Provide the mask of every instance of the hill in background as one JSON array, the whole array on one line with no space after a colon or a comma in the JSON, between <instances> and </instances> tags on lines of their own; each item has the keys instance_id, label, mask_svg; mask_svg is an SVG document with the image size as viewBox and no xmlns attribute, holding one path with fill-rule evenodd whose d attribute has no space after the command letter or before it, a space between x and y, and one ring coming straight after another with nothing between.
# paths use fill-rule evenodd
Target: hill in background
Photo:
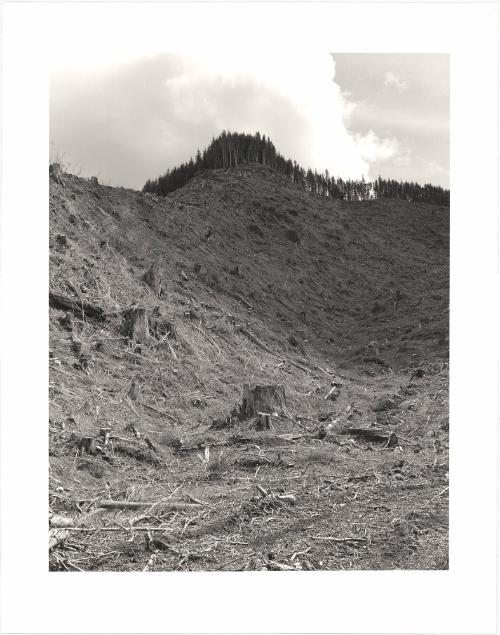
<instances>
[{"instance_id":1,"label":"hill in background","mask_svg":"<svg viewBox=\"0 0 500 635\"><path fill-rule=\"evenodd\" d=\"M323 174L304 168L295 161L287 159L277 151L271 140L258 132L254 135L228 132L224 131L218 138L214 138L209 146L202 153L198 150L194 159L168 170L165 174L155 179L149 179L144 186L143 191L164 196L187 184L200 170L236 167L250 163L256 163L270 167L287 177L288 182L292 182L307 192L332 199L352 201L368 200L376 198L392 198L406 201L431 203L450 206L449 190L430 184L421 185L414 182L400 182L379 177L373 181L343 179L329 174L327 169Z\"/></svg>"}]
</instances>

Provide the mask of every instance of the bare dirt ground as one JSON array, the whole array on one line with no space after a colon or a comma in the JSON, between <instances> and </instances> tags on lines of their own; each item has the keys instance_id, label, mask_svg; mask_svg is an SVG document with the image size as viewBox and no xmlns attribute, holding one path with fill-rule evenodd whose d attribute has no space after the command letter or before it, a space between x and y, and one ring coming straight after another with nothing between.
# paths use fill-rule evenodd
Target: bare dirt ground
<instances>
[{"instance_id":1,"label":"bare dirt ground","mask_svg":"<svg viewBox=\"0 0 500 635\"><path fill-rule=\"evenodd\" d=\"M54 292L103 309L100 318L50 307L50 492L51 536L62 539L49 553L50 570L208 570L443 569L448 568L448 208L390 200L347 203L316 198L293 187L283 177L261 165L203 173L165 200L65 175L50 187L50 289ZM255 420L236 417L244 383L284 385L287 403L273 415L271 430L255 430ZM150 318L150 341L138 344L123 335L123 311L138 303L146 308ZM154 259L161 258L164 291L159 299L141 279ZM352 428L375 429L387 433L387 439L365 440ZM109 501L142 503L132 508L109 508ZM59 515L70 520L73 526L57 529ZM342 384L328 399L333 382Z\"/></svg>"}]
</instances>

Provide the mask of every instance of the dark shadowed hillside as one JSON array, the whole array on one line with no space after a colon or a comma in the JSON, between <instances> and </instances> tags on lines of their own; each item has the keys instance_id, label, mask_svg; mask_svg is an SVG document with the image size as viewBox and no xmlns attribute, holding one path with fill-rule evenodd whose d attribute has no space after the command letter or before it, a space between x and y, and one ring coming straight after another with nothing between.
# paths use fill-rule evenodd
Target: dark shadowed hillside
<instances>
[{"instance_id":1,"label":"dark shadowed hillside","mask_svg":"<svg viewBox=\"0 0 500 635\"><path fill-rule=\"evenodd\" d=\"M88 181L66 174L50 181L50 384L51 512L71 517L77 526L50 554L51 569L153 570L399 568L447 568L447 521L449 208L394 199L348 202L313 196L268 166L247 166L202 172L165 198ZM287 403L272 416L272 430L255 430L255 420L237 417L244 384L276 384L284 387ZM126 336L127 309L144 308L149 322L149 341L138 342ZM162 292L156 295L142 278L155 261L160 271ZM151 503L135 509L99 507L101 501ZM365 438L358 429L382 432L387 438Z\"/></svg>"}]
</instances>

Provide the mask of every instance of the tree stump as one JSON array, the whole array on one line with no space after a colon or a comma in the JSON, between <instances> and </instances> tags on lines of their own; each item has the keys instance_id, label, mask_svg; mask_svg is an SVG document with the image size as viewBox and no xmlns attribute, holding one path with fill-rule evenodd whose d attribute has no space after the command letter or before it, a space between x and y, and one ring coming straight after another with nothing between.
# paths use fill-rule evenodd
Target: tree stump
<instances>
[{"instance_id":1,"label":"tree stump","mask_svg":"<svg viewBox=\"0 0 500 635\"><path fill-rule=\"evenodd\" d=\"M298 233L295 229L288 229L285 233L287 239L294 243L299 244L300 240Z\"/></svg>"},{"instance_id":2,"label":"tree stump","mask_svg":"<svg viewBox=\"0 0 500 635\"><path fill-rule=\"evenodd\" d=\"M240 407L240 418L244 419L256 416L260 413L273 413L278 409L282 408L286 405L284 387L277 385L257 385L252 388L249 384L243 384L243 393L242 404Z\"/></svg>"},{"instance_id":3,"label":"tree stump","mask_svg":"<svg viewBox=\"0 0 500 635\"><path fill-rule=\"evenodd\" d=\"M69 247L67 238L65 235L59 234L56 237L56 241L57 247L63 249L63 248L67 248Z\"/></svg>"},{"instance_id":4,"label":"tree stump","mask_svg":"<svg viewBox=\"0 0 500 635\"><path fill-rule=\"evenodd\" d=\"M131 385L128 392L128 396L131 400L135 401L138 399L140 392L140 387L137 378L134 378L131 383Z\"/></svg>"},{"instance_id":5,"label":"tree stump","mask_svg":"<svg viewBox=\"0 0 500 635\"><path fill-rule=\"evenodd\" d=\"M372 308L372 313L377 314L383 312L385 309L384 305L379 303L380 302L376 301L375 302Z\"/></svg>"},{"instance_id":6,"label":"tree stump","mask_svg":"<svg viewBox=\"0 0 500 635\"><path fill-rule=\"evenodd\" d=\"M326 438L327 434L327 433L326 429L324 425L320 425L317 435L319 439L323 439Z\"/></svg>"},{"instance_id":7,"label":"tree stump","mask_svg":"<svg viewBox=\"0 0 500 635\"><path fill-rule=\"evenodd\" d=\"M143 280L153 291L157 297L160 297L162 290L162 284L160 267L160 263L159 258L151 263L149 270L143 275Z\"/></svg>"},{"instance_id":8,"label":"tree stump","mask_svg":"<svg viewBox=\"0 0 500 635\"><path fill-rule=\"evenodd\" d=\"M371 357L375 356L376 357L380 357L380 353L378 341L375 340L368 343L365 348L365 356Z\"/></svg>"},{"instance_id":9,"label":"tree stump","mask_svg":"<svg viewBox=\"0 0 500 635\"><path fill-rule=\"evenodd\" d=\"M101 437L105 445L107 445L109 441L111 433L111 428L109 427L103 427L105 428L100 428L99 435L100 439Z\"/></svg>"},{"instance_id":10,"label":"tree stump","mask_svg":"<svg viewBox=\"0 0 500 635\"><path fill-rule=\"evenodd\" d=\"M258 412L255 427L256 430L267 430L271 429L271 416L269 413Z\"/></svg>"},{"instance_id":11,"label":"tree stump","mask_svg":"<svg viewBox=\"0 0 500 635\"><path fill-rule=\"evenodd\" d=\"M63 184L62 179L62 172L61 165L58 163L52 163L49 167L49 176L57 183L62 185Z\"/></svg>"},{"instance_id":12,"label":"tree stump","mask_svg":"<svg viewBox=\"0 0 500 635\"><path fill-rule=\"evenodd\" d=\"M95 455L95 440L91 437L81 437L77 435L74 435L73 442L77 450L78 455L88 454Z\"/></svg>"},{"instance_id":13,"label":"tree stump","mask_svg":"<svg viewBox=\"0 0 500 635\"><path fill-rule=\"evenodd\" d=\"M175 322L172 316L168 316L164 307L162 306L156 306L152 312L150 322L150 331L154 336L160 340L167 336L171 339L176 339L177 334Z\"/></svg>"},{"instance_id":14,"label":"tree stump","mask_svg":"<svg viewBox=\"0 0 500 635\"><path fill-rule=\"evenodd\" d=\"M149 323L146 308L137 306L130 309L124 314L125 321L124 324L124 332L128 337L138 343L147 343L149 339Z\"/></svg>"}]
</instances>

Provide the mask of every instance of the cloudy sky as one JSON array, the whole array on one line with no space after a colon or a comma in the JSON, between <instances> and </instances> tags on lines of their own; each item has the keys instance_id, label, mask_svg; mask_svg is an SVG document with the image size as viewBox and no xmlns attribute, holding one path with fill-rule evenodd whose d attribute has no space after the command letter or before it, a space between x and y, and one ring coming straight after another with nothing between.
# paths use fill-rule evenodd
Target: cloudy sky
<instances>
[{"instance_id":1,"label":"cloudy sky","mask_svg":"<svg viewBox=\"0 0 500 635\"><path fill-rule=\"evenodd\" d=\"M224 129L254 133L258 130L271 138L279 151L303 165L344 178L377 177L411 180L449 186L449 64L447 55L420 54L332 54L304 50L282 56L236 51L230 55L225 51L194 55L158 53L107 62L101 56L98 63L72 65L65 60L52 66L50 92L50 126L51 158L59 156L70 171L86 176L98 175L104 183L141 188L147 178L155 177L204 148Z\"/></svg>"}]
</instances>

